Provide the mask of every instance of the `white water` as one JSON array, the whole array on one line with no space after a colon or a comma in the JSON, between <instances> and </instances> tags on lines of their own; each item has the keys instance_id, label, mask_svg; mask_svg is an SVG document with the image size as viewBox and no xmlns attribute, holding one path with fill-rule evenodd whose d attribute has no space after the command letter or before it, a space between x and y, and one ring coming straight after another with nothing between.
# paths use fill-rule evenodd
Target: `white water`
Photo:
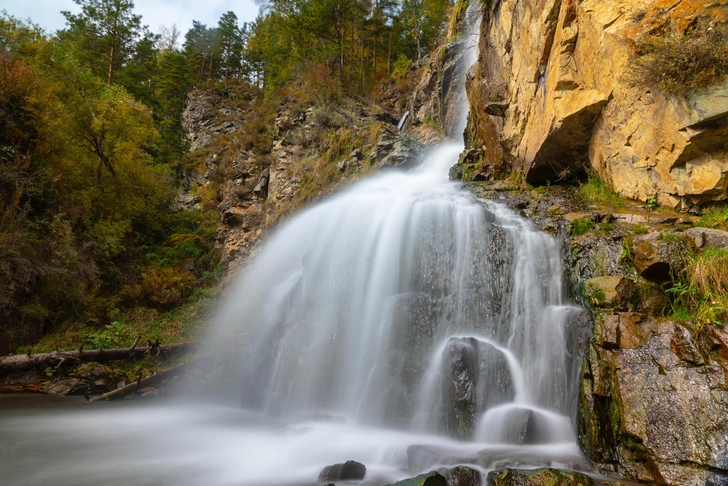
<instances>
[{"instance_id":1,"label":"white water","mask_svg":"<svg viewBox=\"0 0 728 486\"><path fill-rule=\"evenodd\" d=\"M81 410L15 412L0 416L0 469L4 484L95 484L234 485L315 484L323 466L352 459L367 465L366 480L380 485L446 465L468 464L483 471L498 466L576 465L581 459L573 430L579 358L575 352L575 319L582 310L569 304L563 282L560 243L503 206L478 199L448 180L447 173L463 148L462 142L436 148L417 170L407 173L391 171L364 181L293 218L273 236L228 295L209 341L211 351L227 350L228 390L236 393L234 406L174 405L112 407L91 405ZM453 439L451 383L454 352L459 349L470 367L474 424L459 440ZM474 49L468 49L465 64L473 63Z\"/></svg>"}]
</instances>

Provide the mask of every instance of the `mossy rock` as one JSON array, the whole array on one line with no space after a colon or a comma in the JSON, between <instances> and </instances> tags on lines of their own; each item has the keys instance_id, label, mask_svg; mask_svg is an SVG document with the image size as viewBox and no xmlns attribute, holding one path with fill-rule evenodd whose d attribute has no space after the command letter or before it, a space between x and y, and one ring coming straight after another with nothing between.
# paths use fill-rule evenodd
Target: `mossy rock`
<instances>
[{"instance_id":1,"label":"mossy rock","mask_svg":"<svg viewBox=\"0 0 728 486\"><path fill-rule=\"evenodd\" d=\"M489 472L486 484L490 486L590 486L594 484L590 477L580 473L570 471L548 468L543 469L529 470L505 469Z\"/></svg>"},{"instance_id":2,"label":"mossy rock","mask_svg":"<svg viewBox=\"0 0 728 486\"><path fill-rule=\"evenodd\" d=\"M419 475L415 477L396 482L387 486L447 486L447 481L444 476L435 471L430 472L430 473Z\"/></svg>"}]
</instances>

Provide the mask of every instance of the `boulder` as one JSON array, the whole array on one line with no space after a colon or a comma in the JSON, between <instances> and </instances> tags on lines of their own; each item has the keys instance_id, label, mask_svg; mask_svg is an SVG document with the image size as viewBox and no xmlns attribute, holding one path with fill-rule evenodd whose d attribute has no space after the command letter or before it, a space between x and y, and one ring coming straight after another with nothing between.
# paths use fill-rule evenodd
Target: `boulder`
<instances>
[{"instance_id":1,"label":"boulder","mask_svg":"<svg viewBox=\"0 0 728 486\"><path fill-rule=\"evenodd\" d=\"M593 479L584 474L571 471L549 468L530 470L506 469L492 471L488 474L486 484L489 486L590 486L594 484Z\"/></svg>"},{"instance_id":2,"label":"boulder","mask_svg":"<svg viewBox=\"0 0 728 486\"><path fill-rule=\"evenodd\" d=\"M483 411L504 403L513 401L515 397L515 390L513 384L513 379L508 360L504 354L492 345L486 342L478 342L478 364L479 368L477 380L477 410Z\"/></svg>"},{"instance_id":3,"label":"boulder","mask_svg":"<svg viewBox=\"0 0 728 486\"><path fill-rule=\"evenodd\" d=\"M684 230L684 234L688 237L692 238L694 243L697 248L705 249L718 247L721 248L728 248L728 232L716 229L697 227Z\"/></svg>"},{"instance_id":4,"label":"boulder","mask_svg":"<svg viewBox=\"0 0 728 486\"><path fill-rule=\"evenodd\" d=\"M634 280L626 277L618 276L605 276L601 277L595 277L586 281L583 286L585 295L589 301L594 307L603 308L611 308L617 310L630 310L634 308L633 300L637 292L637 286Z\"/></svg>"},{"instance_id":5,"label":"boulder","mask_svg":"<svg viewBox=\"0 0 728 486\"><path fill-rule=\"evenodd\" d=\"M466 466L457 466L449 470L450 477L449 486L481 486L482 482L481 472Z\"/></svg>"},{"instance_id":6,"label":"boulder","mask_svg":"<svg viewBox=\"0 0 728 486\"><path fill-rule=\"evenodd\" d=\"M479 341L474 338L451 338L447 344L444 357L443 388L445 419L445 430L450 436L461 439L468 439L472 437L476 421L477 401L477 382L479 373L478 358Z\"/></svg>"},{"instance_id":7,"label":"boulder","mask_svg":"<svg viewBox=\"0 0 728 486\"><path fill-rule=\"evenodd\" d=\"M335 481L358 480L363 479L366 473L366 469L365 465L355 461L350 460L343 463L331 465L324 468L319 475L319 481Z\"/></svg>"},{"instance_id":8,"label":"boulder","mask_svg":"<svg viewBox=\"0 0 728 486\"><path fill-rule=\"evenodd\" d=\"M445 476L435 471L428 473L419 475L413 478L406 479L389 485L387 486L448 486Z\"/></svg>"},{"instance_id":9,"label":"boulder","mask_svg":"<svg viewBox=\"0 0 728 486\"><path fill-rule=\"evenodd\" d=\"M396 167L406 169L412 168L421 161L421 156L423 152L424 146L411 137L405 134L389 130L384 133L372 152L370 156L371 165L378 168L389 167Z\"/></svg>"},{"instance_id":10,"label":"boulder","mask_svg":"<svg viewBox=\"0 0 728 486\"><path fill-rule=\"evenodd\" d=\"M654 231L647 234L636 236L632 248L634 266L643 278L658 283L670 281L675 274L681 270L687 263L687 256L689 252L689 246L686 238L680 234L672 233L662 233L658 231Z\"/></svg>"}]
</instances>

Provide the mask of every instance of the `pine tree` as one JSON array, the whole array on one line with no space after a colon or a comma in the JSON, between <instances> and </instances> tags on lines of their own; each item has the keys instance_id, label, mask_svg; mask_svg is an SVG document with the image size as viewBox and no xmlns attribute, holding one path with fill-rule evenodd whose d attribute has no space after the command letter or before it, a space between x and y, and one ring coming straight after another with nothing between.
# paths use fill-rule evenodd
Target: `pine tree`
<instances>
[{"instance_id":1,"label":"pine tree","mask_svg":"<svg viewBox=\"0 0 728 486\"><path fill-rule=\"evenodd\" d=\"M238 26L238 21L237 17L231 10L222 15L218 23L217 34L219 41L219 49L221 57L222 77L227 80L233 77L239 77L242 59L243 42L241 29Z\"/></svg>"},{"instance_id":2,"label":"pine tree","mask_svg":"<svg viewBox=\"0 0 728 486\"><path fill-rule=\"evenodd\" d=\"M88 65L95 74L111 84L119 70L133 57L138 39L143 33L140 16L133 13L134 3L130 0L73 0L81 9L81 14L73 14L67 10L62 12L66 19L68 26L66 30L59 32L59 38L75 43L77 47L77 56Z\"/></svg>"}]
</instances>

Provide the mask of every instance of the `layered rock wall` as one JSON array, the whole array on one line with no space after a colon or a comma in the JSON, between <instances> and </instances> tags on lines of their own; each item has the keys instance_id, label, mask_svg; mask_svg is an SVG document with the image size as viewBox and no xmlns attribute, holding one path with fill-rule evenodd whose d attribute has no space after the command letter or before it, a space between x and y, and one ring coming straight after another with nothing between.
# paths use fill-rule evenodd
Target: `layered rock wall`
<instances>
[{"instance_id":1,"label":"layered rock wall","mask_svg":"<svg viewBox=\"0 0 728 486\"><path fill-rule=\"evenodd\" d=\"M674 209L728 198L728 117L728 82L719 82L680 98L633 85L630 68L636 57L635 39L668 27L683 29L699 18L723 20L726 1L676 0L668 3L663 0L542 0L535 2L520 0L489 1L484 7L479 60L470 75L469 94L473 108L468 132L471 144L480 148L491 164L504 163L509 171L522 174L533 184L562 181L592 168L622 196L644 201L652 197Z\"/></svg>"}]
</instances>

